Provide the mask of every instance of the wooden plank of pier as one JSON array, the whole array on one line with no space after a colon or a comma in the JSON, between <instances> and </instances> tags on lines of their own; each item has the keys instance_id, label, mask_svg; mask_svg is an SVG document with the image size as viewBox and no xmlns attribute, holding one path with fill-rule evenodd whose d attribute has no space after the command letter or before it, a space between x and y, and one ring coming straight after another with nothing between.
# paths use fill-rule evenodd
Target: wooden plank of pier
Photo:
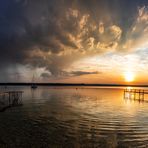
<instances>
[{"instance_id":1,"label":"wooden plank of pier","mask_svg":"<svg viewBox=\"0 0 148 148\"><path fill-rule=\"evenodd\" d=\"M126 89L123 91L128 92L141 93L148 94L148 90L138 89Z\"/></svg>"}]
</instances>

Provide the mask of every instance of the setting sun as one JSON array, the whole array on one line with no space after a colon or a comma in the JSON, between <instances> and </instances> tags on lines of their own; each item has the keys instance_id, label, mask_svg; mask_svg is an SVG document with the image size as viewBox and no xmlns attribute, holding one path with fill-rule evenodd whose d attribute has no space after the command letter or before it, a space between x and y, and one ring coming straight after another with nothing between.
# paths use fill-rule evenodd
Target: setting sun
<instances>
[{"instance_id":1,"label":"setting sun","mask_svg":"<svg viewBox=\"0 0 148 148\"><path fill-rule=\"evenodd\" d=\"M127 72L124 74L125 80L126 82L130 82L134 81L135 77L135 75L131 72Z\"/></svg>"}]
</instances>

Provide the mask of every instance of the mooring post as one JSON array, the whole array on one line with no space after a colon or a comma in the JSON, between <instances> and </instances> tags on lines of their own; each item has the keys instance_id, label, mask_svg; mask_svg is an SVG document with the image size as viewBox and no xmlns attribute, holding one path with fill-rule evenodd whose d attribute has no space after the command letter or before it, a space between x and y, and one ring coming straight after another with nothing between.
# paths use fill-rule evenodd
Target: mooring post
<instances>
[{"instance_id":1,"label":"mooring post","mask_svg":"<svg viewBox=\"0 0 148 148\"><path fill-rule=\"evenodd\" d=\"M135 99L136 94L136 88L134 91L134 101L136 98Z\"/></svg>"},{"instance_id":2,"label":"mooring post","mask_svg":"<svg viewBox=\"0 0 148 148\"><path fill-rule=\"evenodd\" d=\"M125 99L125 95L126 93L124 89L124 91L124 97Z\"/></svg>"},{"instance_id":3,"label":"mooring post","mask_svg":"<svg viewBox=\"0 0 148 148\"><path fill-rule=\"evenodd\" d=\"M138 90L139 95L138 98L140 101L140 90Z\"/></svg>"},{"instance_id":4,"label":"mooring post","mask_svg":"<svg viewBox=\"0 0 148 148\"><path fill-rule=\"evenodd\" d=\"M144 89L143 91L143 101L144 99Z\"/></svg>"},{"instance_id":5,"label":"mooring post","mask_svg":"<svg viewBox=\"0 0 148 148\"><path fill-rule=\"evenodd\" d=\"M10 106L10 92L8 92L9 104Z\"/></svg>"}]
</instances>

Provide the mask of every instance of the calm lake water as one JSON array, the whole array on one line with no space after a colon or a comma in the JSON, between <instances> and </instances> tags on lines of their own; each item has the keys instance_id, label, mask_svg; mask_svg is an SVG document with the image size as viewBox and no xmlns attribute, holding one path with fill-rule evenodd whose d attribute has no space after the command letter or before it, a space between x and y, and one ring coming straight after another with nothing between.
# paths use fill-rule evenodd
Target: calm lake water
<instances>
[{"instance_id":1,"label":"calm lake water","mask_svg":"<svg viewBox=\"0 0 148 148\"><path fill-rule=\"evenodd\" d=\"M0 148L6 147L23 148L59 148L80 148L78 147L87 148L126 148L148 148L148 96L145 96L145 102L141 102L123 98L124 91L123 88L116 88L78 87L78 89L71 87L39 87L35 90L31 90L30 87L17 87L19 88L9 87L8 90L24 90L23 99L23 106L10 108L4 112L0 112Z\"/></svg>"}]
</instances>

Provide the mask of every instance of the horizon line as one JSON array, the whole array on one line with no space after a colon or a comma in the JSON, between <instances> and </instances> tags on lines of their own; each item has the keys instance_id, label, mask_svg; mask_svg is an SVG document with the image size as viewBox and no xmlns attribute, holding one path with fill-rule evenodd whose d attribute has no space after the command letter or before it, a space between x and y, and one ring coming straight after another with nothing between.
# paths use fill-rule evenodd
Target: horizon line
<instances>
[{"instance_id":1,"label":"horizon line","mask_svg":"<svg viewBox=\"0 0 148 148\"><path fill-rule=\"evenodd\" d=\"M47 82L49 83L43 83L43 82L41 83L37 82L39 83L24 82L0 82L0 85L27 85L25 86L35 84L41 86L119 86L123 87L121 86L131 87L129 86L134 87L148 87L148 84L118 84L114 83L116 84L106 83L53 83Z\"/></svg>"}]
</instances>

